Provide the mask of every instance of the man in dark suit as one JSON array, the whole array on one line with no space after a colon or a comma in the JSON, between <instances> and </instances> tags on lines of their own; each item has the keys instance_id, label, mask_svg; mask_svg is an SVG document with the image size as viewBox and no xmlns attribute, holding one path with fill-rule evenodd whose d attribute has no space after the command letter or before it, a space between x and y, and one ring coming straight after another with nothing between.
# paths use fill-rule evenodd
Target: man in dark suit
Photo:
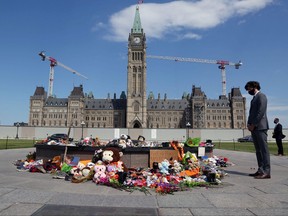
<instances>
[{"instance_id":1,"label":"man in dark suit","mask_svg":"<svg viewBox=\"0 0 288 216\"><path fill-rule=\"evenodd\" d=\"M271 178L270 154L269 152L267 140L267 132L269 128L267 114L267 99L266 95L259 91L261 88L259 82L255 81L249 81L245 86L245 90L247 90L250 95L253 95L253 99L251 101L248 120L247 125L248 130L250 131L252 136L254 145L256 152L256 156L258 165L258 169L256 173L248 174L256 179L267 179Z\"/></svg>"},{"instance_id":2,"label":"man in dark suit","mask_svg":"<svg viewBox=\"0 0 288 216\"><path fill-rule=\"evenodd\" d=\"M276 124L274 128L273 137L274 139L275 137L278 149L278 156L283 156L283 151L282 138L283 140L282 126L279 122L279 118L275 118L274 121L275 125Z\"/></svg>"}]
</instances>

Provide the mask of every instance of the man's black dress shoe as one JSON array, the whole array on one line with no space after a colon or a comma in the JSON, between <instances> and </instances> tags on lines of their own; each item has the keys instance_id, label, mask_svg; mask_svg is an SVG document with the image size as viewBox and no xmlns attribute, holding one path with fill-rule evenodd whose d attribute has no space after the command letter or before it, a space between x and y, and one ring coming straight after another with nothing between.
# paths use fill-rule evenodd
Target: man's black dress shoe
<instances>
[{"instance_id":1,"label":"man's black dress shoe","mask_svg":"<svg viewBox=\"0 0 288 216\"><path fill-rule=\"evenodd\" d=\"M263 175L257 171L256 173L249 174L249 176L255 177L256 176Z\"/></svg>"},{"instance_id":2,"label":"man's black dress shoe","mask_svg":"<svg viewBox=\"0 0 288 216\"><path fill-rule=\"evenodd\" d=\"M253 178L258 179L269 179L272 177L268 174L263 174L261 175L256 176Z\"/></svg>"}]
</instances>

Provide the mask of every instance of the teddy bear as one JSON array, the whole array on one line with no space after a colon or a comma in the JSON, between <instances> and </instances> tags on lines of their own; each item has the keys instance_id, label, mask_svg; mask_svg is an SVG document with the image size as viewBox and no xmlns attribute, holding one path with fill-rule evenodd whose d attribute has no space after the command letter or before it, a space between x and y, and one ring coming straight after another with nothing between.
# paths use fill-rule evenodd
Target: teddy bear
<instances>
[{"instance_id":1,"label":"teddy bear","mask_svg":"<svg viewBox=\"0 0 288 216\"><path fill-rule=\"evenodd\" d=\"M133 143L129 135L121 134L120 138L118 140L118 146L122 148L123 149L127 148L125 147L130 147L134 144Z\"/></svg>"},{"instance_id":2,"label":"teddy bear","mask_svg":"<svg viewBox=\"0 0 288 216\"><path fill-rule=\"evenodd\" d=\"M102 180L106 178L106 166L101 162L103 161L99 161L95 164L94 168L94 172L95 172L93 179L93 181L97 184L99 184L101 181Z\"/></svg>"},{"instance_id":3,"label":"teddy bear","mask_svg":"<svg viewBox=\"0 0 288 216\"><path fill-rule=\"evenodd\" d=\"M169 168L170 164L168 160L166 159L164 160L160 163L158 164L160 172L160 173L165 174L169 174Z\"/></svg>"},{"instance_id":4,"label":"teddy bear","mask_svg":"<svg viewBox=\"0 0 288 216\"><path fill-rule=\"evenodd\" d=\"M118 150L120 149L112 147L107 147L109 148L105 148L102 153L102 161L106 164L107 170L107 174L109 178L117 179L117 180L119 179L119 175L123 176L124 175L120 172L125 172L125 174L128 170L124 163L120 160L124 153Z\"/></svg>"},{"instance_id":5,"label":"teddy bear","mask_svg":"<svg viewBox=\"0 0 288 216\"><path fill-rule=\"evenodd\" d=\"M123 152L119 151L119 149L117 148L111 147L107 147L109 148L105 148L102 153L102 160L106 165L116 162L120 161L121 157L123 156Z\"/></svg>"},{"instance_id":6,"label":"teddy bear","mask_svg":"<svg viewBox=\"0 0 288 216\"><path fill-rule=\"evenodd\" d=\"M178 174L182 171L183 167L183 166L179 161L175 160L173 162L172 171L174 174Z\"/></svg>"}]
</instances>

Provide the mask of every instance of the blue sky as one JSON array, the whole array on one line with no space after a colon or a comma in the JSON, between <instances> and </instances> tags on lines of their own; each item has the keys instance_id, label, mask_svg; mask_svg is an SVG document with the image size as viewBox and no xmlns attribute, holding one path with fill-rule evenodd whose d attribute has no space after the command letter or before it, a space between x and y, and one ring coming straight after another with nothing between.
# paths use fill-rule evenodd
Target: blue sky
<instances>
[{"instance_id":1,"label":"blue sky","mask_svg":"<svg viewBox=\"0 0 288 216\"><path fill-rule=\"evenodd\" d=\"M127 46L128 36L133 24L137 0L107 0L103 1L73 0L51 0L47 1L31 0L24 1L16 0L0 0L0 25L1 29L0 40L1 83L0 88L0 125L10 125L18 121L28 122L29 112L29 99L34 93L36 86L43 86L48 92L49 66L49 61L42 61L38 55L40 51L45 50L47 55L53 57L65 65L88 77L88 81L74 74L59 66L55 68L54 86L53 93L59 98L67 97L75 86L83 84L85 93L93 92L95 98L106 98L109 92L111 96L116 93L117 99L127 88ZM243 66L238 70L231 66L226 67L227 94L234 87L240 87L242 93L247 99L247 110L251 99L244 89L245 83L250 80L256 80L260 82L263 91L268 97L268 113L270 128L274 126L272 121L274 117L279 117L283 127L288 128L288 98L286 94L288 82L288 45L287 41L288 35L288 0L196 0L176 1L162 0L154 1L145 0L140 6L140 13L142 25L147 38L147 55L171 56L217 60L227 60L233 62L243 61ZM152 91L156 97L160 93L162 99L166 92L168 99L181 98L184 92L190 93L193 85L201 87L209 99L217 99L222 92L221 75L218 65L201 63L181 62L153 59L147 59L147 93Z\"/></svg>"}]
</instances>

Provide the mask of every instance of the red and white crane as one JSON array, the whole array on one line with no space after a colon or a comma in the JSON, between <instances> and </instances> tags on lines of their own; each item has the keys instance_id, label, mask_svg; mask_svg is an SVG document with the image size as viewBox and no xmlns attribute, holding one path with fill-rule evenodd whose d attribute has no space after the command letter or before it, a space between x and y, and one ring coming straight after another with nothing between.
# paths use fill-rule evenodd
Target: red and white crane
<instances>
[{"instance_id":1,"label":"red and white crane","mask_svg":"<svg viewBox=\"0 0 288 216\"><path fill-rule=\"evenodd\" d=\"M49 62L50 60L50 65L49 82L48 97L52 97L53 95L53 91L54 73L54 67L56 66L60 66L73 73L86 79L88 79L87 77L81 74L67 66L56 60L55 58L48 56L45 55L44 51L43 51L38 54L42 57L42 61L48 60Z\"/></svg>"},{"instance_id":2,"label":"red and white crane","mask_svg":"<svg viewBox=\"0 0 288 216\"><path fill-rule=\"evenodd\" d=\"M225 95L226 97L226 70L225 72L226 65L233 66L237 69L242 65L242 62L240 61L237 63L235 63L223 60L211 60L207 59L189 58L177 57L165 56L161 56L147 55L146 58L152 58L166 60L170 60L182 62L193 62L204 63L213 64L217 64L219 65L218 68L221 69L222 81L222 95Z\"/></svg>"}]
</instances>

